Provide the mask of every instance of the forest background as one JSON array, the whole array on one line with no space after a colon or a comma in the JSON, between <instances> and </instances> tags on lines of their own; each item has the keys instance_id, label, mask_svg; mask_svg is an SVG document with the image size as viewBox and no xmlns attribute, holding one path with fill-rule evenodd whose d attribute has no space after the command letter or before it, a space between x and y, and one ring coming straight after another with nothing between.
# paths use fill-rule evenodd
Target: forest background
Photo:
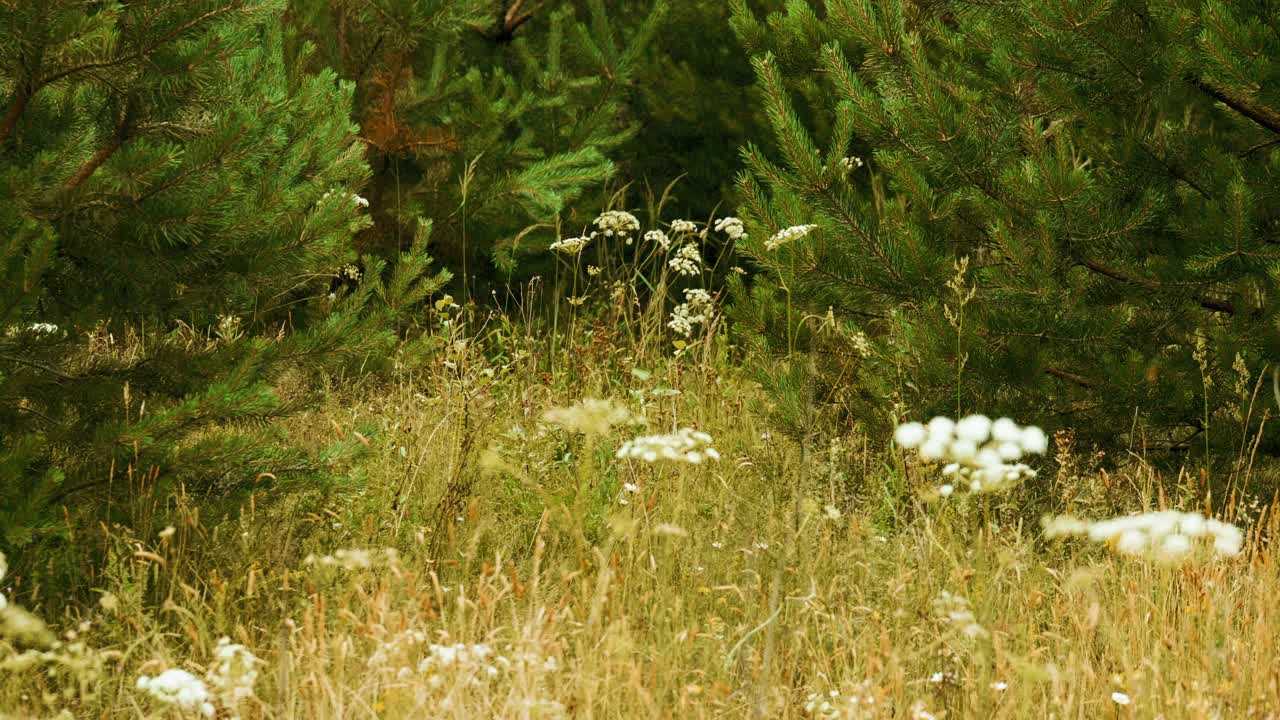
<instances>
[{"instance_id":1,"label":"forest background","mask_svg":"<svg viewBox=\"0 0 1280 720\"><path fill-rule=\"evenodd\" d=\"M0 670L18 678L0 698L21 714L193 713L346 716L357 697L373 717L431 706L467 714L662 713L824 713L812 699L833 689L914 713L969 715L1004 706L990 692L1015 670L1023 680L1010 715L1051 701L1092 717L1096 695L1142 688L1150 707L1276 713L1280 695L1274 660L1270 528L1274 525L1280 244L1280 7L1267 0L968 2L961 0L216 0L113 2L0 0L0 578L5 618ZM1198 675L1159 680L1099 648L1097 606L1145 627L1118 574L1087 603L1073 595L1087 581L1053 563L1119 563L1143 552L1066 553L1032 529L1054 514L1100 517L1142 511L1185 511L1244 528L1249 566L1206 565L1237 604L1204 633L1111 638L1139 649L1158 641L1205 660ZM348 671L338 658L289 674L298 645L410 655L402 638L445 629L474 643L522 642L566 662L614 642L680 658L667 677L618 649L619 691L603 676L570 692L530 670L495 696L454 675L440 687ZM967 462L913 435L911 421L982 415L1026 422L1026 453L1049 456L1008 481L969 480ZM270 669L272 688L188 704L112 681L104 669L219 668L217 658ZM862 598L885 632L842 635L806 612L862 571L875 580L940 567L969 586L969 601L933 587ZM673 545L741 544L748 569L725 570L742 606L731 623L678 591L715 565ZM1004 608L1021 630L1002 641L947 624L988 599L1052 594L1070 607ZM1140 566L1154 604L1173 614L1197 581L1157 563ZM406 572L421 595L397 617L353 620L351 603L391 601ZM1086 614L1054 665L1033 658L1074 612ZM567 634L498 614L543 604ZM721 645L682 654L682 616ZM850 571L843 559L874 556L875 542L892 543L894 561ZM444 611L448 588L483 595L457 617ZM353 624L350 637L296 624L300 617ZM1045 572L1009 590L1007 571L1025 561ZM1255 631L1250 664L1221 653ZM972 568L972 541L1000 557L996 566ZM946 622L919 638L908 609ZM349 579L309 576L318 563L351 571ZM105 628L90 646L79 638L89 618Z\"/></svg>"}]
</instances>

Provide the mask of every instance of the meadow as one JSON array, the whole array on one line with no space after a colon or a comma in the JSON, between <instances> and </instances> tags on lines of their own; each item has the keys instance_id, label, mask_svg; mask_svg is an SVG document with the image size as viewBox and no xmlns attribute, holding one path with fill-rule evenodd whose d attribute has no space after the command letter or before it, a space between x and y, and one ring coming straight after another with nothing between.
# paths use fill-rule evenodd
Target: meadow
<instances>
[{"instance_id":1,"label":"meadow","mask_svg":"<svg viewBox=\"0 0 1280 720\"><path fill-rule=\"evenodd\" d=\"M990 493L938 491L944 468L919 456L920 428L899 429L897 443L853 427L799 435L773 423L773 405L710 310L706 330L678 348L636 330L663 318L633 313L630 302L568 308L555 333L539 333L533 322L442 302L434 309L444 348L435 363L384 379L331 378L323 405L288 420L289 437L308 448L354 439L363 449L343 484L312 493L255 491L218 522L202 516L196 497L134 504L131 522L78 531L72 542L108 558L87 570L93 594L74 603L19 586L26 608L0 610L0 706L7 717L112 718L936 718L1280 718L1280 572L1273 544L1275 499L1208 493L1210 478L1193 468L1161 472L1137 452L1115 459L1078 445L1068 430L1053 435L1017 481ZM1234 553L1196 546L1172 559L1124 545L1133 538L1050 538L1039 522L1044 509L1097 521L1111 510L1199 512L1243 530ZM159 475L126 468L112 471L142 493ZM1235 472L1263 475L1245 455Z\"/></svg>"}]
</instances>

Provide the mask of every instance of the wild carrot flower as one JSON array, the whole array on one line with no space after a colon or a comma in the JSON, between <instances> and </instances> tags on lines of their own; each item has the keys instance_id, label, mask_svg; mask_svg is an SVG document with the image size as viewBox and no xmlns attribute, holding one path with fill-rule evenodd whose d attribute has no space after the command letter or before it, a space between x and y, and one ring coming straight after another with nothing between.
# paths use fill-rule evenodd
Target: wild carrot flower
<instances>
[{"instance_id":1,"label":"wild carrot flower","mask_svg":"<svg viewBox=\"0 0 1280 720\"><path fill-rule=\"evenodd\" d=\"M669 249L671 245L671 239L666 233L661 230L650 230L644 234L644 240L661 246L664 251Z\"/></svg>"},{"instance_id":2,"label":"wild carrot flower","mask_svg":"<svg viewBox=\"0 0 1280 720\"><path fill-rule=\"evenodd\" d=\"M1035 471L1023 463L1014 463L1025 454L1041 454L1047 449L1047 438L1041 429L1035 426L1021 427L1007 417L993 421L982 415L970 415L958 421L945 417L935 417L927 425L916 422L904 423L896 428L893 439L904 449L917 449L920 458L926 462L944 462L943 476L950 480L937 491L945 497L960 486L971 492L985 493L1004 489L1024 478L1035 477ZM954 486L949 483L953 480L964 480Z\"/></svg>"},{"instance_id":3,"label":"wild carrot flower","mask_svg":"<svg viewBox=\"0 0 1280 720\"><path fill-rule=\"evenodd\" d=\"M700 273L703 261L697 246L693 243L685 243L676 253L667 264L678 274L684 276L692 276Z\"/></svg>"},{"instance_id":4,"label":"wild carrot flower","mask_svg":"<svg viewBox=\"0 0 1280 720\"><path fill-rule=\"evenodd\" d=\"M215 711L213 704L209 701L210 695L204 682L189 672L179 669L167 669L155 677L143 675L138 678L136 688L147 693L163 704L172 705L186 712L198 712L207 717L214 717Z\"/></svg>"},{"instance_id":5,"label":"wild carrot flower","mask_svg":"<svg viewBox=\"0 0 1280 720\"><path fill-rule=\"evenodd\" d=\"M1094 541L1107 543L1119 553L1134 556L1147 556L1161 562L1174 563L1189 557L1195 550L1198 541L1201 546L1210 545L1217 554L1224 556L1234 556L1242 550L1244 539L1242 531L1234 525L1214 519L1207 519L1198 513L1184 513L1176 511L1163 511L1115 518L1091 523L1069 516L1046 517L1041 521L1046 537L1085 536Z\"/></svg>"},{"instance_id":6,"label":"wild carrot flower","mask_svg":"<svg viewBox=\"0 0 1280 720\"><path fill-rule=\"evenodd\" d=\"M580 237L564 238L552 243L550 247L551 250L569 255L576 255L581 253L583 249L587 246L594 236L594 234L590 236L585 235Z\"/></svg>"},{"instance_id":7,"label":"wild carrot flower","mask_svg":"<svg viewBox=\"0 0 1280 720\"><path fill-rule=\"evenodd\" d=\"M696 223L689 220L677 219L672 222L670 227L673 234L679 235L680 234L696 232L697 228Z\"/></svg>"},{"instance_id":8,"label":"wild carrot flower","mask_svg":"<svg viewBox=\"0 0 1280 720\"><path fill-rule=\"evenodd\" d=\"M254 697L254 688L258 675L257 666L261 661L243 645L231 643L230 638L224 637L218 641L214 654L217 663L211 671L209 678L211 683L218 691L224 705L233 707L240 702Z\"/></svg>"},{"instance_id":9,"label":"wild carrot flower","mask_svg":"<svg viewBox=\"0 0 1280 720\"><path fill-rule=\"evenodd\" d=\"M601 214L594 221L597 228L607 237L612 237L616 235L629 238L630 233L638 230L640 226L636 216L624 211L611 210Z\"/></svg>"},{"instance_id":10,"label":"wild carrot flower","mask_svg":"<svg viewBox=\"0 0 1280 720\"><path fill-rule=\"evenodd\" d=\"M695 325L708 323L714 314L714 303L711 295L705 289L684 289L685 302L673 308L668 327L686 338L690 336Z\"/></svg>"},{"instance_id":11,"label":"wild carrot flower","mask_svg":"<svg viewBox=\"0 0 1280 720\"><path fill-rule=\"evenodd\" d=\"M715 230L724 232L730 239L737 240L745 239L747 236L744 225L741 220L735 217L723 217L715 223Z\"/></svg>"},{"instance_id":12,"label":"wild carrot flower","mask_svg":"<svg viewBox=\"0 0 1280 720\"><path fill-rule=\"evenodd\" d=\"M705 459L719 460L720 456L718 452L712 445L713 439L706 433L687 428L683 428L675 433L663 435L640 436L625 443L616 453L617 458L630 458L643 460L651 463L660 460L670 460L699 465Z\"/></svg>"},{"instance_id":13,"label":"wild carrot flower","mask_svg":"<svg viewBox=\"0 0 1280 720\"><path fill-rule=\"evenodd\" d=\"M765 242L765 249L769 251L773 251L797 239L805 237L811 232L818 227L816 224L805 224L782 229L773 235L769 240Z\"/></svg>"}]
</instances>

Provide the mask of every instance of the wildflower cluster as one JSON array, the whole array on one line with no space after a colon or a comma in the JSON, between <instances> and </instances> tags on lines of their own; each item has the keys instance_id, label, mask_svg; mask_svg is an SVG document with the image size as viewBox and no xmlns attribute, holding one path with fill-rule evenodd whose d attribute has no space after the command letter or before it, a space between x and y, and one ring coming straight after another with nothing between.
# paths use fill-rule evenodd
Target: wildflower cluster
<instances>
[{"instance_id":1,"label":"wildflower cluster","mask_svg":"<svg viewBox=\"0 0 1280 720\"><path fill-rule=\"evenodd\" d=\"M977 622L967 599L944 590L933 600L934 615L940 620L955 627L958 631L966 637L974 640L984 638L989 635L988 631Z\"/></svg>"},{"instance_id":2,"label":"wildflower cluster","mask_svg":"<svg viewBox=\"0 0 1280 720\"><path fill-rule=\"evenodd\" d=\"M732 240L742 240L748 238L744 225L740 219L735 217L723 217L715 223L715 230L723 232Z\"/></svg>"},{"instance_id":3,"label":"wildflower cluster","mask_svg":"<svg viewBox=\"0 0 1280 720\"><path fill-rule=\"evenodd\" d=\"M706 433L687 428L683 428L675 433L663 435L641 436L627 442L617 451L616 457L639 459L652 463L661 460L671 460L695 464L699 464L705 459L720 460L720 454L712 445L712 437Z\"/></svg>"},{"instance_id":4,"label":"wildflower cluster","mask_svg":"<svg viewBox=\"0 0 1280 720\"><path fill-rule=\"evenodd\" d=\"M216 663L210 673L210 682L216 689L224 707L234 707L244 701L254 697L254 688L258 675L257 666L261 661L243 645L232 643L229 638L224 637L219 640L214 653Z\"/></svg>"},{"instance_id":5,"label":"wildflower cluster","mask_svg":"<svg viewBox=\"0 0 1280 720\"><path fill-rule=\"evenodd\" d=\"M712 296L705 289L684 289L685 302L675 307L672 312L668 327L684 337L690 337L695 325L708 323L714 315L714 304Z\"/></svg>"},{"instance_id":6,"label":"wildflower cluster","mask_svg":"<svg viewBox=\"0 0 1280 720\"><path fill-rule=\"evenodd\" d=\"M870 681L864 681L846 695L836 688L824 692L813 692L808 694L803 707L806 714L822 720L840 720L860 718L874 714L880 700L878 693Z\"/></svg>"},{"instance_id":7,"label":"wildflower cluster","mask_svg":"<svg viewBox=\"0 0 1280 720\"><path fill-rule=\"evenodd\" d=\"M669 249L672 241L668 235L661 230L650 230L644 234L644 241L659 245L665 251Z\"/></svg>"},{"instance_id":8,"label":"wildflower cluster","mask_svg":"<svg viewBox=\"0 0 1280 720\"><path fill-rule=\"evenodd\" d=\"M563 238L552 243L550 249L554 251L569 255L576 255L581 253L594 237L594 235L567 238Z\"/></svg>"},{"instance_id":9,"label":"wildflower cluster","mask_svg":"<svg viewBox=\"0 0 1280 720\"><path fill-rule=\"evenodd\" d=\"M684 276L698 275L701 271L703 261L697 246L693 243L685 243L670 260L668 266L678 274Z\"/></svg>"},{"instance_id":10,"label":"wildflower cluster","mask_svg":"<svg viewBox=\"0 0 1280 720\"><path fill-rule=\"evenodd\" d=\"M398 564L399 560L398 550L392 548L384 548L378 553L364 549L339 549L331 555L317 556L313 554L307 556L304 560L304 564L322 567L340 568L347 570L362 570L369 569L380 563L390 566Z\"/></svg>"},{"instance_id":11,"label":"wildflower cluster","mask_svg":"<svg viewBox=\"0 0 1280 720\"><path fill-rule=\"evenodd\" d=\"M1177 562L1191 555L1197 542L1210 543L1217 554L1224 556L1234 556L1242 550L1244 537L1240 529L1232 524L1213 519L1207 519L1198 513L1185 513L1174 511L1157 512L1121 517L1091 523L1069 516L1046 517L1042 522L1047 537L1085 536L1094 541L1107 543L1120 553L1133 556L1148 556L1163 562Z\"/></svg>"},{"instance_id":12,"label":"wildflower cluster","mask_svg":"<svg viewBox=\"0 0 1280 720\"><path fill-rule=\"evenodd\" d=\"M841 159L840 164L842 169L847 173L862 167L864 163L860 157L854 156L849 156Z\"/></svg>"},{"instance_id":13,"label":"wildflower cluster","mask_svg":"<svg viewBox=\"0 0 1280 720\"><path fill-rule=\"evenodd\" d=\"M207 687L201 679L186 670L174 668L163 671L155 677L141 675L136 682L136 688L150 695L162 704L173 706L182 711L198 713L206 717L214 717L216 711Z\"/></svg>"},{"instance_id":14,"label":"wildflower cluster","mask_svg":"<svg viewBox=\"0 0 1280 720\"><path fill-rule=\"evenodd\" d=\"M797 239L805 237L811 232L818 227L816 224L805 224L782 229L773 235L765 244L765 249L769 251L773 251Z\"/></svg>"},{"instance_id":15,"label":"wildflower cluster","mask_svg":"<svg viewBox=\"0 0 1280 720\"><path fill-rule=\"evenodd\" d=\"M619 236L627 238L630 245L630 233L638 230L640 226L636 217L628 212L612 210L601 214L594 221L597 228L607 237Z\"/></svg>"},{"instance_id":16,"label":"wildflower cluster","mask_svg":"<svg viewBox=\"0 0 1280 720\"><path fill-rule=\"evenodd\" d=\"M598 434L608 431L612 426L634 423L639 420L627 407L612 400L587 398L569 407L560 407L549 409L543 413L542 420L547 423L557 425L569 431L587 434Z\"/></svg>"},{"instance_id":17,"label":"wildflower cluster","mask_svg":"<svg viewBox=\"0 0 1280 720\"><path fill-rule=\"evenodd\" d=\"M918 449L919 457L926 462L945 462L943 477L963 479L965 488L974 493L992 492L1004 489L1024 478L1035 477L1036 472L1023 463L1015 462L1027 454L1042 454L1047 450L1048 440L1043 431L1035 426L1021 427L1007 417L993 421L983 415L970 415L957 422L945 417L935 417L927 425L916 422L902 424L895 431L895 441L905 449ZM937 488L938 495L949 496L956 487L949 482Z\"/></svg>"},{"instance_id":18,"label":"wildflower cluster","mask_svg":"<svg viewBox=\"0 0 1280 720\"><path fill-rule=\"evenodd\" d=\"M369 208L369 200L354 193L344 193L357 207L365 208ZM334 192L332 189L325 192L320 201L322 203L334 196Z\"/></svg>"},{"instance_id":19,"label":"wildflower cluster","mask_svg":"<svg viewBox=\"0 0 1280 720\"><path fill-rule=\"evenodd\" d=\"M682 219L678 219L671 222L671 229L672 233L677 235L696 232L697 228L696 224L692 221Z\"/></svg>"}]
</instances>

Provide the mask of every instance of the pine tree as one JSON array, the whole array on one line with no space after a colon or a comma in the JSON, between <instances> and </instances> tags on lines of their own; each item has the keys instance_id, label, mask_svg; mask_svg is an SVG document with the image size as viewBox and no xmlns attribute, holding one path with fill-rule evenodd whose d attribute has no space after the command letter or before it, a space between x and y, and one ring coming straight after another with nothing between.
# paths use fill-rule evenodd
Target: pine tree
<instances>
[{"instance_id":1,"label":"pine tree","mask_svg":"<svg viewBox=\"0 0 1280 720\"><path fill-rule=\"evenodd\" d=\"M972 412L1003 413L1076 431L1109 444L1170 448L1238 446L1243 429L1257 428L1263 410L1248 413L1257 377L1279 354L1275 323L1280 171L1280 6L1273 2L1148 1L1008 2L835 0L788 3L787 12L760 18L735 0L734 28L754 57L760 97L774 131L773 146L748 146L739 187L759 282L739 289L738 318L779 356L814 347L825 407L887 424L890 415ZM816 224L802 238L773 238L784 227Z\"/></svg>"},{"instance_id":2,"label":"pine tree","mask_svg":"<svg viewBox=\"0 0 1280 720\"><path fill-rule=\"evenodd\" d=\"M297 408L271 390L285 372L309 372L386 356L396 336L389 328L399 302L376 283L326 309L308 297L323 294L334 268L352 259L351 235L369 224L352 189L366 181L368 171L349 116L352 88L330 73L296 74L285 64L281 2L208 0L145 4L53 0L0 4L0 237L0 526L7 551L66 533L62 506L79 519L103 518L108 499L159 493L177 481L198 496L217 496L250 483L262 472L284 484L322 472L335 457L311 457L275 442L272 421ZM411 299L438 285L418 258L393 288Z\"/></svg>"},{"instance_id":3,"label":"pine tree","mask_svg":"<svg viewBox=\"0 0 1280 720\"><path fill-rule=\"evenodd\" d=\"M366 193L375 223L358 240L362 252L389 256L402 245L418 216L432 218L436 227L435 254L465 277L463 291L469 295L475 275L499 285L511 277L519 253L531 249L542 255L569 203L612 177L617 169L608 155L635 132L625 113L630 81L644 47L665 12L666 0L649 3L650 12L616 24L601 0L586 0L581 9L570 3L475 0L292 0L290 22L300 39L320 47L310 66L331 67L357 86L353 117L359 124L373 174Z\"/></svg>"}]
</instances>

